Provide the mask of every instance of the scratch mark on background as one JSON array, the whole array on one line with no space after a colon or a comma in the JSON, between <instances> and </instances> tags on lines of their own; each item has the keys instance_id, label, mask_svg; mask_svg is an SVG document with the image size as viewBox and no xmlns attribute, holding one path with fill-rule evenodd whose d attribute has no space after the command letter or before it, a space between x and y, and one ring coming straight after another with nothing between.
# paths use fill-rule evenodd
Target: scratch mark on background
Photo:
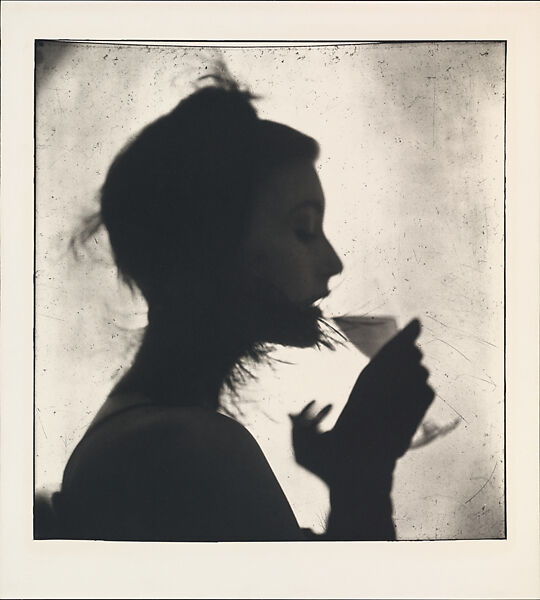
<instances>
[{"instance_id":1,"label":"scratch mark on background","mask_svg":"<svg viewBox=\"0 0 540 600\"><path fill-rule=\"evenodd\" d=\"M434 339L427 342L426 341L426 345L433 342L434 341L439 341L445 344L453 349L466 359L469 363L470 362L472 361L462 352L449 343L442 339L434 336Z\"/></svg>"},{"instance_id":2,"label":"scratch mark on background","mask_svg":"<svg viewBox=\"0 0 540 600\"><path fill-rule=\"evenodd\" d=\"M468 499L465 503L465 504L469 502L475 498L487 485L491 480L493 476L497 466L496 462L495 465L489 477L476 493Z\"/></svg>"},{"instance_id":3,"label":"scratch mark on background","mask_svg":"<svg viewBox=\"0 0 540 600\"><path fill-rule=\"evenodd\" d=\"M437 319L426 312L426 316L434 321L435 321L440 324L447 328L449 327L448 325Z\"/></svg>"},{"instance_id":4,"label":"scratch mark on background","mask_svg":"<svg viewBox=\"0 0 540 600\"><path fill-rule=\"evenodd\" d=\"M479 273L484 274L484 271L476 268L470 265L464 264L465 263L460 263L460 266L462 266L470 269L474 271Z\"/></svg>"},{"instance_id":5,"label":"scratch mark on background","mask_svg":"<svg viewBox=\"0 0 540 600\"><path fill-rule=\"evenodd\" d=\"M495 389L497 388L497 384L494 383L494 382L484 378L469 374L465 373L464 374L460 374L457 376L458 378L463 377L470 377L489 384L490 385Z\"/></svg>"},{"instance_id":6,"label":"scratch mark on background","mask_svg":"<svg viewBox=\"0 0 540 600\"><path fill-rule=\"evenodd\" d=\"M276 424L278 424L281 422L272 416L266 411L262 409L260 409L260 411L267 419Z\"/></svg>"},{"instance_id":7,"label":"scratch mark on background","mask_svg":"<svg viewBox=\"0 0 540 600\"><path fill-rule=\"evenodd\" d=\"M48 440L47 435L40 417L39 414L39 408L37 408L37 411L36 416L39 422L42 429L43 433L45 437L46 440L47 438Z\"/></svg>"},{"instance_id":8,"label":"scratch mark on background","mask_svg":"<svg viewBox=\"0 0 540 600\"><path fill-rule=\"evenodd\" d=\"M436 120L436 76L428 76L427 79L429 80L433 80L433 96L432 119L432 145L435 146L435 142Z\"/></svg>"},{"instance_id":9,"label":"scratch mark on background","mask_svg":"<svg viewBox=\"0 0 540 600\"><path fill-rule=\"evenodd\" d=\"M60 321L65 322L65 319L59 318L61 317L57 317L50 315L49 315L42 313L38 313L38 316L43 317L44 317Z\"/></svg>"},{"instance_id":10,"label":"scratch mark on background","mask_svg":"<svg viewBox=\"0 0 540 600\"><path fill-rule=\"evenodd\" d=\"M469 424L469 422L446 400L441 396L440 396L437 392L436 397L440 398L443 402L457 414L465 423Z\"/></svg>"},{"instance_id":11,"label":"scratch mark on background","mask_svg":"<svg viewBox=\"0 0 540 600\"><path fill-rule=\"evenodd\" d=\"M438 323L447 328L463 334L475 340L487 345L497 348L496 345L478 336L459 328L451 326L437 319L427 312L426 311L426 316L432 320ZM427 329L430 331L432 330Z\"/></svg>"}]
</instances>

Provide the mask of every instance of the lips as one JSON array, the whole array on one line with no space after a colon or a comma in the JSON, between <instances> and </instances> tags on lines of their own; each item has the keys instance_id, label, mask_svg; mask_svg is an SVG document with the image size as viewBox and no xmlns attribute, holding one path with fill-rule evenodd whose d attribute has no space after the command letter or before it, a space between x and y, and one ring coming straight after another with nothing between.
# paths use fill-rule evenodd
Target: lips
<instances>
[{"instance_id":1,"label":"lips","mask_svg":"<svg viewBox=\"0 0 540 600\"><path fill-rule=\"evenodd\" d=\"M312 307L317 306L327 297L328 297L329 293L328 291L327 291L323 293L315 296L303 303L305 307Z\"/></svg>"}]
</instances>

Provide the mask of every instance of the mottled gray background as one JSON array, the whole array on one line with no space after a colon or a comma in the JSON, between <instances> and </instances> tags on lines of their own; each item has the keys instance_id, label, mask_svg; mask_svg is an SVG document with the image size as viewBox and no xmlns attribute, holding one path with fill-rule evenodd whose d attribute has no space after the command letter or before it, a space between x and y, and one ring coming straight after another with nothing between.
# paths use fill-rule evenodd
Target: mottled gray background
<instances>
[{"instance_id":1,"label":"mottled gray background","mask_svg":"<svg viewBox=\"0 0 540 600\"><path fill-rule=\"evenodd\" d=\"M263 98L257 103L260 115L291 125L317 138L323 150L318 167L327 199L326 232L344 259L345 269L325 307L328 314L394 315L401 326L417 315L425 325L420 341L437 397L428 415L428 425L445 427L459 421L459 426L430 444L410 451L398 464L394 488L395 518L400 539L496 538L504 535L503 255L504 247L504 45L500 43L425 43L336 45L321 47L206 48L39 42L36 62L36 487L55 489L59 484L65 462L120 372L128 366L144 323L144 304L119 285L103 232L94 237L75 262L66 248L83 217L96 208L96 196L110 162L123 144L145 124L174 107L215 59L223 59L233 75ZM337 405L326 426L330 428L365 358L351 346L333 352L282 350L275 355L295 364L260 368L259 380L242 390L243 421L259 440L302 525L321 530L328 507L326 487L292 461L287 413L301 408L311 398Z\"/></svg>"}]
</instances>

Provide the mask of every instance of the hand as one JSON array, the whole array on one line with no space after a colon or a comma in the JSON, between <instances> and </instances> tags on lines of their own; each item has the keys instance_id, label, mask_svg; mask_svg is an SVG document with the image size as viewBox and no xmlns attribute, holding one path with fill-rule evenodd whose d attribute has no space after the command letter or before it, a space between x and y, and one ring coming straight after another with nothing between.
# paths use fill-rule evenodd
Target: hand
<instances>
[{"instance_id":1,"label":"hand","mask_svg":"<svg viewBox=\"0 0 540 600\"><path fill-rule=\"evenodd\" d=\"M293 422L293 444L297 462L328 482L332 479L345 479L361 472L374 475L382 470L392 471L396 460L405 453L434 396L433 390L427 385L428 371L421 364L422 354L414 343L420 332L419 320L414 320L383 347L358 377L347 403L332 431L325 433L320 432L318 425L331 409L330 405L313 415L313 402L309 404L297 415L290 415Z\"/></svg>"},{"instance_id":2,"label":"hand","mask_svg":"<svg viewBox=\"0 0 540 600\"><path fill-rule=\"evenodd\" d=\"M292 424L292 431L293 445L296 462L322 479L327 481L332 467L330 457L333 452L333 441L330 432L320 432L319 425L333 407L330 403L317 413L314 413L315 400L307 404L299 414L289 414Z\"/></svg>"},{"instance_id":3,"label":"hand","mask_svg":"<svg viewBox=\"0 0 540 600\"><path fill-rule=\"evenodd\" d=\"M420 333L420 322L415 319L385 345L362 372L357 380L346 405L333 430L337 438L349 451L353 451L359 443L364 451L369 450L370 458L385 456L390 459L398 459L407 451L414 435L434 397L434 392L427 382L429 371L421 364L422 354L415 342Z\"/></svg>"}]
</instances>

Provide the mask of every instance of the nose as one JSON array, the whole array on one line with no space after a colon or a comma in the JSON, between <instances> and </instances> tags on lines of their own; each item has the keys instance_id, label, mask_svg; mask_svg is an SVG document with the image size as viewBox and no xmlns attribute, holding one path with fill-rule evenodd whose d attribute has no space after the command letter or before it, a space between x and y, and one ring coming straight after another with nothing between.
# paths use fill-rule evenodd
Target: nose
<instances>
[{"instance_id":1,"label":"nose","mask_svg":"<svg viewBox=\"0 0 540 600\"><path fill-rule=\"evenodd\" d=\"M337 254L331 243L325 237L325 246L324 259L322 262L324 270L324 274L329 278L333 276L337 275L342 272L343 268L343 264L341 260Z\"/></svg>"}]
</instances>

